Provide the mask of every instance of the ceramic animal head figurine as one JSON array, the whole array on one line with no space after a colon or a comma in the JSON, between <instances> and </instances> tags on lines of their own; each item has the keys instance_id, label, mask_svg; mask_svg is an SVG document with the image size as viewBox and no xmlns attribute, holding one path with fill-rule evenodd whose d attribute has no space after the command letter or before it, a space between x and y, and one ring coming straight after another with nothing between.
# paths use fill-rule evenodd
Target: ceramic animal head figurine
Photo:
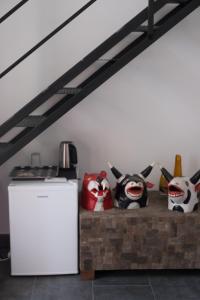
<instances>
[{"instance_id":1,"label":"ceramic animal head figurine","mask_svg":"<svg viewBox=\"0 0 200 300\"><path fill-rule=\"evenodd\" d=\"M197 209L199 200L198 199L197 194L199 190L200 185L198 184L197 183L200 178L200 170L195 173L191 178L187 177L173 177L166 169L161 166L160 167L161 171L168 183L168 209L170 210L182 212L186 213L191 212Z\"/></svg>"},{"instance_id":2,"label":"ceramic animal head figurine","mask_svg":"<svg viewBox=\"0 0 200 300\"><path fill-rule=\"evenodd\" d=\"M147 187L151 188L154 185L150 183L145 181L145 179L151 172L154 166L154 162L139 174L130 175L126 174L127 175L122 175L118 170L109 163L108 164L113 174L117 180L116 190L115 197L115 206L124 209L133 209L137 208L146 207L148 204L148 194Z\"/></svg>"},{"instance_id":3,"label":"ceramic animal head figurine","mask_svg":"<svg viewBox=\"0 0 200 300\"><path fill-rule=\"evenodd\" d=\"M112 200L110 187L109 183L107 179L107 174L104 170L99 173L95 173L91 174L85 173L83 182L82 191L82 198L81 200L83 208L94 211L102 211L106 209L109 209L113 207L113 202Z\"/></svg>"}]
</instances>

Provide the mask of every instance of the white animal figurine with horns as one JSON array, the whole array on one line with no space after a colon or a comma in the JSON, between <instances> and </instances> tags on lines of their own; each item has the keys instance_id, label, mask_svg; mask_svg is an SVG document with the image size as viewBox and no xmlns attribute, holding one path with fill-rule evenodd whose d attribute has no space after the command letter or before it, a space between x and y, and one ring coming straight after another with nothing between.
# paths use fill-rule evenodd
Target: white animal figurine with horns
<instances>
[{"instance_id":1,"label":"white animal figurine with horns","mask_svg":"<svg viewBox=\"0 0 200 300\"><path fill-rule=\"evenodd\" d=\"M168 209L170 210L182 212L187 213L192 212L198 208L199 199L198 198L198 192L200 189L200 184L197 184L200 178L200 170L195 173L191 178L187 177L173 177L164 167L160 166L161 171L168 183Z\"/></svg>"},{"instance_id":2,"label":"white animal figurine with horns","mask_svg":"<svg viewBox=\"0 0 200 300\"><path fill-rule=\"evenodd\" d=\"M138 174L129 175L129 174L124 175L120 172L113 166L109 163L108 162L109 168L110 166L111 171L117 180L116 190L115 197L115 206L122 209L132 209L146 207L148 204L148 193L147 188L151 188L155 185L149 182L146 182L145 178L150 174L155 164L155 162L148 166L148 167Z\"/></svg>"}]
</instances>

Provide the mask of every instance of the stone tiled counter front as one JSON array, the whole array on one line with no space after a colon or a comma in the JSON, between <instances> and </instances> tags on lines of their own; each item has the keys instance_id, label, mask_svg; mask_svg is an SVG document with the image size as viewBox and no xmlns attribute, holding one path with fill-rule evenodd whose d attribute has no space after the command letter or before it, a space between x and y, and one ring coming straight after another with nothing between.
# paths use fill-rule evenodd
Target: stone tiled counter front
<instances>
[{"instance_id":1,"label":"stone tiled counter front","mask_svg":"<svg viewBox=\"0 0 200 300\"><path fill-rule=\"evenodd\" d=\"M150 202L148 207L134 210L122 210L115 208L102 212L92 212L81 209L80 212L80 270L83 278L93 278L96 270L119 270L142 269L171 269L200 268L200 215L199 211L188 214L176 212L168 211L167 206L167 197L160 196L158 192L152 192L150 195Z\"/></svg>"}]
</instances>

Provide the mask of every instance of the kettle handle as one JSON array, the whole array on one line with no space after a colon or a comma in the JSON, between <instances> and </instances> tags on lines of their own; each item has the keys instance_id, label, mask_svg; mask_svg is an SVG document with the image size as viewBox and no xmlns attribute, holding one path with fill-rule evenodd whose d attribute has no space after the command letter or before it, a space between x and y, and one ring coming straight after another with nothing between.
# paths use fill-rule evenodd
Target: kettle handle
<instances>
[{"instance_id":1,"label":"kettle handle","mask_svg":"<svg viewBox=\"0 0 200 300\"><path fill-rule=\"evenodd\" d=\"M69 148L70 162L75 165L77 164L77 152L76 148L73 144L69 144Z\"/></svg>"}]
</instances>

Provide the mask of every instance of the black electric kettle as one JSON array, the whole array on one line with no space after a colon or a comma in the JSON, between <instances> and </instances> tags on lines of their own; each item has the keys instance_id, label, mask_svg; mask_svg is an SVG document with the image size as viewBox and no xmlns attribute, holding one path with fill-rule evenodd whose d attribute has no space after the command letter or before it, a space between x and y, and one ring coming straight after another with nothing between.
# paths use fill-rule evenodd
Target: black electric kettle
<instances>
[{"instance_id":1,"label":"black electric kettle","mask_svg":"<svg viewBox=\"0 0 200 300\"><path fill-rule=\"evenodd\" d=\"M71 141L63 141L60 143L59 154L59 167L63 169L68 169L75 168L77 164L77 151L75 146L74 145Z\"/></svg>"}]
</instances>

